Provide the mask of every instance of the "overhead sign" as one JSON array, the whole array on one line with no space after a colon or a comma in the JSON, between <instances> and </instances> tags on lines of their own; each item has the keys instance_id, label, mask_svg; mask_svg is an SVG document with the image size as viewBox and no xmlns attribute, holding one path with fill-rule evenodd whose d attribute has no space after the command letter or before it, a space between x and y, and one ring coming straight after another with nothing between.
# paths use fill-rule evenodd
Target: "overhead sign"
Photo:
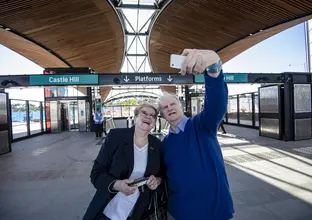
<instances>
[{"instance_id":1,"label":"overhead sign","mask_svg":"<svg viewBox=\"0 0 312 220\"><path fill-rule=\"evenodd\" d=\"M68 85L91 85L98 84L98 75L88 74L84 75L80 74L74 75L70 74L72 75L31 75L30 77L30 81L29 81L31 86L41 85L47 86Z\"/></svg>"},{"instance_id":2,"label":"overhead sign","mask_svg":"<svg viewBox=\"0 0 312 220\"><path fill-rule=\"evenodd\" d=\"M225 72L224 76L224 80L229 83L247 83L248 81L248 74L232 73L226 74ZM202 74L200 75L195 75L194 79L194 83L204 83L204 75Z\"/></svg>"},{"instance_id":3,"label":"overhead sign","mask_svg":"<svg viewBox=\"0 0 312 220\"><path fill-rule=\"evenodd\" d=\"M193 83L193 77L191 76L183 76L175 74L142 74L138 73L140 74L122 74L120 79L120 83L123 84L172 84L181 83L189 84Z\"/></svg>"},{"instance_id":4,"label":"overhead sign","mask_svg":"<svg viewBox=\"0 0 312 220\"><path fill-rule=\"evenodd\" d=\"M126 74L128 75L122 74L121 77L121 84L172 84L173 82L173 77L170 75L161 75L151 74L147 75L139 74Z\"/></svg>"}]
</instances>

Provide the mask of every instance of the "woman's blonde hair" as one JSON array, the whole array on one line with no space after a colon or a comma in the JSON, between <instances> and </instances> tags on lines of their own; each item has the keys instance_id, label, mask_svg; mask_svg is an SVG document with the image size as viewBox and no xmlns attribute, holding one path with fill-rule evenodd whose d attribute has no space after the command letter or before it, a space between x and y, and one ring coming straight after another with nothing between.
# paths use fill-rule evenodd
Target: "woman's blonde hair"
<instances>
[{"instance_id":1,"label":"woman's blonde hair","mask_svg":"<svg viewBox=\"0 0 312 220\"><path fill-rule=\"evenodd\" d=\"M154 104L145 102L141 103L137 106L136 107L134 111L134 117L137 117L140 112L142 108L146 107L151 108L155 111L155 117L157 118L159 112L157 108Z\"/></svg>"}]
</instances>

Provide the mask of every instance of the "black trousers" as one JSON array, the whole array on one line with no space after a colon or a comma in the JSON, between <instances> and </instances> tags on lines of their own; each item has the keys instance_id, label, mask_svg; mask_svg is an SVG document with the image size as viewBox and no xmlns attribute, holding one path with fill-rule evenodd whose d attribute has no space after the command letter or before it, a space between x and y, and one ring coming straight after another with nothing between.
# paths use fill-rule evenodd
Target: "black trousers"
<instances>
[{"instance_id":1,"label":"black trousers","mask_svg":"<svg viewBox=\"0 0 312 220\"><path fill-rule=\"evenodd\" d=\"M95 128L96 137L102 137L103 129L103 124L102 123L100 124L94 124Z\"/></svg>"},{"instance_id":2,"label":"black trousers","mask_svg":"<svg viewBox=\"0 0 312 220\"><path fill-rule=\"evenodd\" d=\"M226 133L224 126L224 121L222 120L221 124L220 122L219 130L221 126L221 128L224 134Z\"/></svg>"}]
</instances>

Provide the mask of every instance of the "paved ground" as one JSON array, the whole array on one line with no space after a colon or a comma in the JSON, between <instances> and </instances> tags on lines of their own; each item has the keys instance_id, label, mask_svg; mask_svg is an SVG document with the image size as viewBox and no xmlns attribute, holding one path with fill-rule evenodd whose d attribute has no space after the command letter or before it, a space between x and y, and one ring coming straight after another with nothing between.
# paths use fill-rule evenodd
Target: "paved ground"
<instances>
[{"instance_id":1,"label":"paved ground","mask_svg":"<svg viewBox=\"0 0 312 220\"><path fill-rule=\"evenodd\" d=\"M101 141L95 139L92 133L65 132L61 134L53 134L40 136L12 144L13 153L0 156L0 220L73 220L81 218L94 192L93 188L89 180L89 174L92 163L101 145ZM225 127L230 134L224 135L220 134L219 138L226 163L229 180L236 210L234 220L312 220L312 141L288 142L283 142L258 136L258 131L230 126Z\"/></svg>"}]
</instances>

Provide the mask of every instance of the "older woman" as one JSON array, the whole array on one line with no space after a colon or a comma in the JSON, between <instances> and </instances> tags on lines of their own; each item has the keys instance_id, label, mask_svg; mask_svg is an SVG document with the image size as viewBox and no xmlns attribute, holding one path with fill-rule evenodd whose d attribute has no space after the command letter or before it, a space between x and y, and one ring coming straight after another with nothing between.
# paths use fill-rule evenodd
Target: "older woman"
<instances>
[{"instance_id":1,"label":"older woman","mask_svg":"<svg viewBox=\"0 0 312 220\"><path fill-rule=\"evenodd\" d=\"M149 206L153 190L157 188L161 181L161 177L163 174L163 162L162 155L160 150L161 146L160 140L148 133L155 127L158 111L154 105L145 103L136 107L134 114L134 126L131 128L111 129L94 163L91 173L91 182L97 190L85 214L83 220L105 219L118 220L124 220L128 219L137 220L142 219ZM148 177L148 181L140 190L136 187L130 187L131 183L136 179L141 177Z\"/></svg>"}]
</instances>

